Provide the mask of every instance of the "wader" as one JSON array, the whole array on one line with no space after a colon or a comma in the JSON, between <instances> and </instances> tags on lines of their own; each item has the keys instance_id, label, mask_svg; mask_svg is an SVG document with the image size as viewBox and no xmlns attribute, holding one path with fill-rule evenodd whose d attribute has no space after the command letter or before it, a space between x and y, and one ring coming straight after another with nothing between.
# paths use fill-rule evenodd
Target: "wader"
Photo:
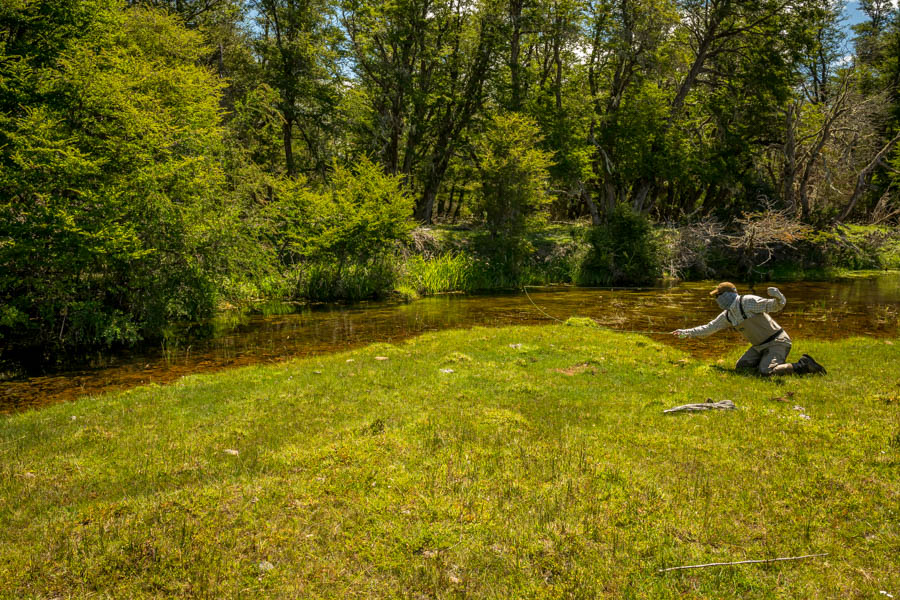
<instances>
[{"instance_id":1,"label":"wader","mask_svg":"<svg viewBox=\"0 0 900 600\"><path fill-rule=\"evenodd\" d=\"M739 295L737 300L743 320L737 323L732 323L726 311L726 318L731 325L740 332L753 344L737 362L736 369L757 369L761 375L785 375L794 373L794 365L786 361L792 345L792 340L787 334L768 313L758 313L748 318L742 304L743 297Z\"/></svg>"}]
</instances>

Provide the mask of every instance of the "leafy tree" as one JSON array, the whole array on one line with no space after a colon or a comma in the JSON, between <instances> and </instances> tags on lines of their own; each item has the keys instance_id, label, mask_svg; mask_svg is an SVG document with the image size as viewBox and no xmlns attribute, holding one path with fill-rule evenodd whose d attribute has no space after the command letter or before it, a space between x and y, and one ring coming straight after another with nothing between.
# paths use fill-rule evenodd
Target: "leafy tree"
<instances>
[{"instance_id":1,"label":"leafy tree","mask_svg":"<svg viewBox=\"0 0 900 600\"><path fill-rule=\"evenodd\" d=\"M592 112L586 140L593 149L592 165L593 177L589 182L590 190L586 196L595 225L600 222L598 207L606 214L613 212L617 204L625 200L636 179L649 177L649 173L628 173L626 165L640 164L633 151L650 151L661 126L658 99L649 104L649 119L640 118L643 107L640 97L659 98L653 89L658 84L646 82L644 78L669 71L672 45L675 39L672 35L678 16L671 3L654 0L628 0L621 2L599 0L589 4L587 36L590 50L586 66ZM639 126L645 133L628 130L632 124Z\"/></svg>"},{"instance_id":2,"label":"leafy tree","mask_svg":"<svg viewBox=\"0 0 900 600\"><path fill-rule=\"evenodd\" d=\"M477 209L484 217L486 226L492 237L520 236L524 232L528 217L539 215L550 201L547 191L551 154L538 148L541 139L538 127L533 121L514 113L494 117L489 128L476 146L477 166L479 177Z\"/></svg>"},{"instance_id":3,"label":"leafy tree","mask_svg":"<svg viewBox=\"0 0 900 600\"><path fill-rule=\"evenodd\" d=\"M11 20L14 44L5 46L26 59L1 60L3 81L15 78L20 95L27 94L27 102L11 109L8 96L0 117L0 320L6 348L25 345L45 353L62 346L127 343L157 335L168 320L209 317L216 305L218 282L228 268L228 255L243 248L236 241L230 206L221 196L223 175L219 157L223 146L218 103L221 84L196 62L204 50L199 36L182 28L174 18L146 9L119 10L114 4L103 7L94 2L70 3L72 14L87 20L65 29L67 38L46 23L55 16L55 2L23 4ZM43 31L57 32L51 45Z\"/></svg>"},{"instance_id":4,"label":"leafy tree","mask_svg":"<svg viewBox=\"0 0 900 600\"><path fill-rule=\"evenodd\" d=\"M490 238L481 241L479 250L481 255L506 275L518 276L523 260L532 250L525 236L529 223L546 219L545 211L551 199L547 192L552 154L539 149L541 138L538 127L532 120L515 113L495 115L483 136L477 141L475 154L478 175L475 210L484 220Z\"/></svg>"},{"instance_id":5,"label":"leafy tree","mask_svg":"<svg viewBox=\"0 0 900 600\"><path fill-rule=\"evenodd\" d=\"M801 85L807 100L819 104L827 101L832 87L836 68L845 52L846 35L843 25L843 13L847 4L842 0L822 0L812 1L800 9L805 13L799 24L790 22L792 37L798 44L800 70L802 78Z\"/></svg>"},{"instance_id":6,"label":"leafy tree","mask_svg":"<svg viewBox=\"0 0 900 600\"><path fill-rule=\"evenodd\" d=\"M484 105L485 89L499 46L499 9L491 2L472 4L462 0L406 0L373 3L349 0L343 3L343 22L351 41L354 70L358 81L364 88L361 97L367 106L368 116L365 120L369 127L374 145L370 147L389 173L401 173L418 194L416 218L431 223L436 198L455 152L460 146L464 135Z\"/></svg>"},{"instance_id":7,"label":"leafy tree","mask_svg":"<svg viewBox=\"0 0 900 600\"><path fill-rule=\"evenodd\" d=\"M332 6L324 0L252 0L257 17L255 47L260 62L262 82L279 93L278 109L282 119L282 133L285 171L290 177L301 171L319 174L324 180L330 160L329 151L332 132L332 123L338 100L336 91L341 81L337 48L341 38L340 31L333 25ZM295 136L298 132L306 150L306 159L301 163L295 156Z\"/></svg>"},{"instance_id":8,"label":"leafy tree","mask_svg":"<svg viewBox=\"0 0 900 600\"><path fill-rule=\"evenodd\" d=\"M869 65L877 63L881 58L881 38L889 26L893 16L894 8L892 0L859 0L859 8L869 18L853 26L853 30L857 34L855 41L857 57L862 64Z\"/></svg>"},{"instance_id":9,"label":"leafy tree","mask_svg":"<svg viewBox=\"0 0 900 600\"><path fill-rule=\"evenodd\" d=\"M223 13L235 10L235 0L126 0L127 5L147 7L165 11L179 16L187 27L193 28L211 24L221 19Z\"/></svg>"}]
</instances>

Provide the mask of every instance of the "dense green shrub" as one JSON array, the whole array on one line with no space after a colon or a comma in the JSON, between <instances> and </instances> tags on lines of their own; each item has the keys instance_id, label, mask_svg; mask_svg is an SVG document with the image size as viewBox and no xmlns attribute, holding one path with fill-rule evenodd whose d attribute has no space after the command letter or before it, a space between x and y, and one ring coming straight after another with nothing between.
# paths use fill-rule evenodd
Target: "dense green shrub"
<instances>
[{"instance_id":1,"label":"dense green shrub","mask_svg":"<svg viewBox=\"0 0 900 600\"><path fill-rule=\"evenodd\" d=\"M636 213L626 206L619 206L608 218L607 223L588 229L587 238L590 246L579 266L577 280L580 285L642 285L651 283L662 276L661 251L660 245L650 221L642 215Z\"/></svg>"},{"instance_id":2,"label":"dense green shrub","mask_svg":"<svg viewBox=\"0 0 900 600\"><path fill-rule=\"evenodd\" d=\"M411 217L413 201L401 186L400 178L384 174L378 166L366 159L361 159L353 170L337 166L330 184L319 190L312 189L303 180L279 180L278 196L265 208L264 231L268 242L275 250L285 277L293 280L291 297L312 300L355 300L381 295L392 290L397 276L393 258L399 244L406 239L413 226Z\"/></svg>"},{"instance_id":3,"label":"dense green shrub","mask_svg":"<svg viewBox=\"0 0 900 600\"><path fill-rule=\"evenodd\" d=\"M222 83L199 63L204 50L200 36L183 28L176 19L148 9L119 9L117 4L70 1L65 4L82 6L78 28L62 15L64 22L50 46L41 28L24 29L15 38L15 47L0 48L0 81L4 81L0 115L0 337L5 350L30 348L44 355L63 348L132 343L159 335L166 321L208 317L215 309L220 278L228 271L228 257L247 249L236 242L235 210L224 196L219 98ZM14 6L14 19L43 23L54 18L53 3L37 2Z\"/></svg>"},{"instance_id":4,"label":"dense green shrub","mask_svg":"<svg viewBox=\"0 0 900 600\"><path fill-rule=\"evenodd\" d=\"M798 249L803 253L806 264L819 267L834 267L852 269L875 269L896 266L891 257L891 250L900 244L900 233L887 228L853 225L848 225L828 230L818 231L808 236L805 242Z\"/></svg>"}]
</instances>

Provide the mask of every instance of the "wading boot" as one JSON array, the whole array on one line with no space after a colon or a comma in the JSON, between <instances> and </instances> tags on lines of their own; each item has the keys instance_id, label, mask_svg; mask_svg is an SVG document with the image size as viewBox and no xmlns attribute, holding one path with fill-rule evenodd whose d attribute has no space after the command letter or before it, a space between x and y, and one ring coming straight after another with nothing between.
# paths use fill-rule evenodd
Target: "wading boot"
<instances>
[{"instance_id":1,"label":"wading boot","mask_svg":"<svg viewBox=\"0 0 900 600\"><path fill-rule=\"evenodd\" d=\"M812 357L807 354L803 354L799 362L801 361L805 361L807 372L813 374L827 374L827 370L821 365L815 361Z\"/></svg>"}]
</instances>

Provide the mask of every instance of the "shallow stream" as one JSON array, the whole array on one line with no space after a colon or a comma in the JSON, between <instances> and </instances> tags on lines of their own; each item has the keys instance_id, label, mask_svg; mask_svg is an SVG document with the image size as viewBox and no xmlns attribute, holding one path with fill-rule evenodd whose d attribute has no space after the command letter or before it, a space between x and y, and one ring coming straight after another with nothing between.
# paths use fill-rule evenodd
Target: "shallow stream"
<instances>
[{"instance_id":1,"label":"shallow stream","mask_svg":"<svg viewBox=\"0 0 900 600\"><path fill-rule=\"evenodd\" d=\"M89 357L80 369L15 380L0 382L0 412L8 412L153 382L164 383L194 373L340 351L376 342L396 342L429 331L466 327L547 324L573 316L590 317L611 329L644 332L654 339L680 346L697 356L710 358L747 343L734 331L721 332L704 340L678 340L663 332L708 322L720 311L707 293L715 284L711 282L689 282L666 288L604 289L565 287L528 288L528 294L472 295L442 295L407 304L371 302L348 306L305 307L285 314L233 315L220 319L214 336L203 338L186 333L153 350ZM810 282L777 284L789 301L783 312L774 317L794 339L794 352L802 354L804 339L835 339L853 336L896 337L900 334L900 272L828 282ZM752 291L764 297L767 284L757 284ZM751 291L747 286L738 286L743 294Z\"/></svg>"}]
</instances>

